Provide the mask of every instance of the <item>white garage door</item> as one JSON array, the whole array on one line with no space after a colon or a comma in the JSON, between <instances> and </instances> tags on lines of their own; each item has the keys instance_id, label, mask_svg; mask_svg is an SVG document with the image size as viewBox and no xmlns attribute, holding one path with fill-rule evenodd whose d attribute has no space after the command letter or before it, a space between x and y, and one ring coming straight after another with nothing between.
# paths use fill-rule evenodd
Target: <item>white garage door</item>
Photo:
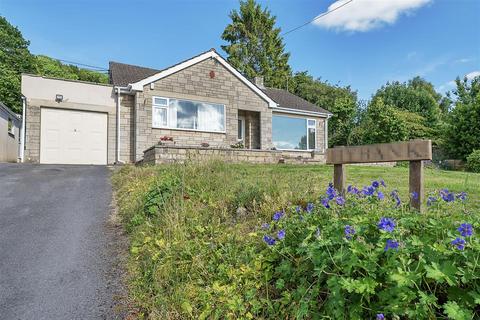
<instances>
[{"instance_id":1,"label":"white garage door","mask_svg":"<svg viewBox=\"0 0 480 320\"><path fill-rule=\"evenodd\" d=\"M69 110L46 108L41 108L41 121L40 162L54 164L94 164L103 165L107 164L107 114L101 113Z\"/></svg>"}]
</instances>

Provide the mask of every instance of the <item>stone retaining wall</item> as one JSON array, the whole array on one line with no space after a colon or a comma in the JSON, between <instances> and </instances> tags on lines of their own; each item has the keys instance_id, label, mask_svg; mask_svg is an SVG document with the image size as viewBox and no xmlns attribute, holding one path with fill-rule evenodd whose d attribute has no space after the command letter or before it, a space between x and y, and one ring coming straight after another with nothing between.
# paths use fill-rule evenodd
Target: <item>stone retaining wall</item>
<instances>
[{"instance_id":1,"label":"stone retaining wall","mask_svg":"<svg viewBox=\"0 0 480 320\"><path fill-rule=\"evenodd\" d=\"M271 164L278 163L307 164L316 163L321 164L325 164L325 158L323 153L313 152L269 150L241 149L212 148L192 147L184 146L156 145L144 151L144 158L141 164L159 164L181 162L188 160L197 161L203 161L207 160L218 159L226 162L235 163L247 162L252 163L267 163Z\"/></svg>"}]
</instances>

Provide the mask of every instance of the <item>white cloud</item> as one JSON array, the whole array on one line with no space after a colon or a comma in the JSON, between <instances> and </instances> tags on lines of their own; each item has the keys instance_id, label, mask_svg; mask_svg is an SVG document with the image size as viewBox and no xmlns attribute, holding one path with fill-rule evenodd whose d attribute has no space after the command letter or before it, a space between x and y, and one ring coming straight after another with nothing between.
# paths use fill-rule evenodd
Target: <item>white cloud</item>
<instances>
[{"instance_id":1,"label":"white cloud","mask_svg":"<svg viewBox=\"0 0 480 320\"><path fill-rule=\"evenodd\" d=\"M473 59L467 58L460 58L462 59L458 59L453 62L455 63L465 63L473 61Z\"/></svg>"},{"instance_id":2,"label":"white cloud","mask_svg":"<svg viewBox=\"0 0 480 320\"><path fill-rule=\"evenodd\" d=\"M453 80L439 86L437 89L437 91L441 92L445 92L455 87L456 83L454 80ZM480 70L476 71L473 71L469 73L464 75L469 81L473 80L476 77L480 76Z\"/></svg>"},{"instance_id":3,"label":"white cloud","mask_svg":"<svg viewBox=\"0 0 480 320\"><path fill-rule=\"evenodd\" d=\"M394 24L400 15L409 13L431 2L431 0L353 0L353 2L349 3L343 7L313 22L315 24L322 27L335 29L343 31L366 31L387 24ZM328 7L329 12L349 1L347 0L337 0Z\"/></svg>"},{"instance_id":4,"label":"white cloud","mask_svg":"<svg viewBox=\"0 0 480 320\"><path fill-rule=\"evenodd\" d=\"M469 73L464 76L469 80L473 80L476 77L480 76L480 71L473 71Z\"/></svg>"}]
</instances>

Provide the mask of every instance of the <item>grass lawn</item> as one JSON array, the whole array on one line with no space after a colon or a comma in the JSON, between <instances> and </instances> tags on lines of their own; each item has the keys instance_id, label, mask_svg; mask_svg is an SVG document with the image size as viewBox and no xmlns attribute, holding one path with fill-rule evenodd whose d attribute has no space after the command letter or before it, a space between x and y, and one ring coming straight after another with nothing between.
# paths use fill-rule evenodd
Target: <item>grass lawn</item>
<instances>
[{"instance_id":1,"label":"grass lawn","mask_svg":"<svg viewBox=\"0 0 480 320\"><path fill-rule=\"evenodd\" d=\"M299 204L305 206L308 202L318 203L333 175L333 167L324 165L272 165L228 164L213 162L199 165L166 165L151 167L140 167L126 166L114 174L113 180L119 210L131 239L130 280L130 294L137 307L137 316L154 319L215 318L268 318L268 314L255 314L255 304L250 304L247 311L245 301L260 293L268 298L268 292L261 291L265 284L257 270L251 266L251 260L265 248L258 233L261 223L270 220L275 211ZM445 188L457 193L464 191L469 195L466 203L450 209L461 214L478 215L480 207L480 174L426 169L425 174L426 195ZM361 187L369 184L376 179L383 179L387 186L385 193L397 188L403 203L408 202L408 167L372 167L347 165L347 183ZM388 195L385 200L386 205L394 204Z\"/></svg>"}]
</instances>

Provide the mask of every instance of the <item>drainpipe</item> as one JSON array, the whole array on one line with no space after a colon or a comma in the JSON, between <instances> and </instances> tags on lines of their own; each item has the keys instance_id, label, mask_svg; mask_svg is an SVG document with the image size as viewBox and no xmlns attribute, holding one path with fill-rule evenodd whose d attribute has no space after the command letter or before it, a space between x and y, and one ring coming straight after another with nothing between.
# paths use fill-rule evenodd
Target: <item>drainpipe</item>
<instances>
[{"instance_id":1,"label":"drainpipe","mask_svg":"<svg viewBox=\"0 0 480 320\"><path fill-rule=\"evenodd\" d=\"M26 118L25 120L26 114L26 99L23 95L22 97L22 122L20 136L20 162L24 162L25 139L25 131Z\"/></svg>"},{"instance_id":2,"label":"drainpipe","mask_svg":"<svg viewBox=\"0 0 480 320\"><path fill-rule=\"evenodd\" d=\"M325 153L328 148L328 123L329 115L324 121L324 151Z\"/></svg>"},{"instance_id":3,"label":"drainpipe","mask_svg":"<svg viewBox=\"0 0 480 320\"><path fill-rule=\"evenodd\" d=\"M120 145L121 141L120 132L120 94L121 90L120 87L116 87L117 92L116 107L116 147L117 145L116 152L116 159L115 163L118 164L123 163L120 159Z\"/></svg>"}]
</instances>

